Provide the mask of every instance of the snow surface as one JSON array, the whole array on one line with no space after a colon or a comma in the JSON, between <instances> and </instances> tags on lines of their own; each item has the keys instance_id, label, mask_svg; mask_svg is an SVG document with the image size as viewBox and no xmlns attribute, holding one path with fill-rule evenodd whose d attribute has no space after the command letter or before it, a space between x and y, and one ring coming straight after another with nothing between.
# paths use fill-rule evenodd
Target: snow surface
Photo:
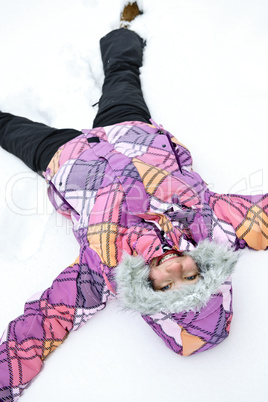
<instances>
[{"instance_id":1,"label":"snow surface","mask_svg":"<svg viewBox=\"0 0 268 402\"><path fill-rule=\"evenodd\" d=\"M145 97L155 121L161 123L192 151L194 166L214 191L245 194L268 192L267 138L268 116L268 2L264 0L143 0L144 15L136 19L131 27L148 40L141 77ZM76 333L72 333L63 345L47 359L44 370L24 393L21 400L27 402L59 401L132 402L136 401L233 402L266 402L268 398L267 371L268 367L267 252L257 252L246 250L233 277L234 297L234 316L229 338L212 350L186 358L181 357L170 351L137 314L122 311L117 301L113 302ZM123 0L0 0L0 109L57 127L90 128L97 109L91 106L100 98L103 75L98 42L101 36L117 27ZM24 301L33 294L48 287L59 272L75 260L78 250L69 222L55 213L46 198L46 183L13 156L0 149L1 178L0 183L0 243L1 281L0 285L1 325L2 331L11 319L22 313Z\"/></svg>"}]
</instances>

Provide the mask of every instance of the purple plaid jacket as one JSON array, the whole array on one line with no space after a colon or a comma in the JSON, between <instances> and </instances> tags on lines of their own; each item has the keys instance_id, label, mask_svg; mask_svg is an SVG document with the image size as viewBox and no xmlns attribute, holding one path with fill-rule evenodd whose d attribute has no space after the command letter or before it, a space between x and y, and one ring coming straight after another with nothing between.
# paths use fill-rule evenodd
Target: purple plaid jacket
<instances>
[{"instance_id":1,"label":"purple plaid jacket","mask_svg":"<svg viewBox=\"0 0 268 402\"><path fill-rule=\"evenodd\" d=\"M209 239L228 244L235 249L242 248L247 244L254 249L265 249L268 245L267 226L267 214L268 195L244 196L217 194L210 191L200 176L192 170L192 159L189 151L161 126L135 122L125 122L117 125L89 130L62 146L54 156L44 174L49 184L48 195L56 210L72 220L74 234L80 245L80 254L76 261L60 273L50 288L27 301L23 315L12 321L2 336L0 348L0 399L4 401L16 401L23 390L40 370L45 358L64 341L70 331L78 329L99 310L103 309L109 299L116 296L116 285L114 279L114 269L121 260L124 252L133 255L142 255L146 262L162 254L164 245L183 251L192 250L200 240ZM228 279L200 312L169 313L162 311L154 315L142 317L173 351L184 356L207 350L222 342L228 335L232 316L231 283Z\"/></svg>"}]
</instances>

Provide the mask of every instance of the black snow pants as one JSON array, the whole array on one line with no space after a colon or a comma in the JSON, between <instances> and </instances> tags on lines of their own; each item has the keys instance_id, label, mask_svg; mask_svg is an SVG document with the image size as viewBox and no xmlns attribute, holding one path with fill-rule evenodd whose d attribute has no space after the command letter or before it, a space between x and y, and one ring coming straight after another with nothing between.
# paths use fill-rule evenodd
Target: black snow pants
<instances>
[{"instance_id":1,"label":"black snow pants","mask_svg":"<svg viewBox=\"0 0 268 402\"><path fill-rule=\"evenodd\" d=\"M118 123L125 121L131 121L135 120L149 123L150 113L143 97L140 81L140 73L139 69L142 65L143 53L145 41L135 32L122 28L112 31L100 40L100 46L104 72L105 76L98 111L93 123L93 127L101 127ZM23 117L15 116L9 113L0 112L0 144L4 149L18 157L29 167L34 171L40 174L45 171L51 159L60 146L82 133L74 129L57 129L38 122L34 122Z\"/></svg>"}]
</instances>

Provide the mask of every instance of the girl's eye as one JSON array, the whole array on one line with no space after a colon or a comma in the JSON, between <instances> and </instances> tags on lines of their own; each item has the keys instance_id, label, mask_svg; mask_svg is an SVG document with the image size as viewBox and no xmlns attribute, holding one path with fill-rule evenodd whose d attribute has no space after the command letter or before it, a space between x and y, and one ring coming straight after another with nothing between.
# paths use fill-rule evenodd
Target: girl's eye
<instances>
[{"instance_id":1,"label":"girl's eye","mask_svg":"<svg viewBox=\"0 0 268 402\"><path fill-rule=\"evenodd\" d=\"M167 285L161 288L161 291L166 291L170 289L171 288L171 284Z\"/></svg>"},{"instance_id":2,"label":"girl's eye","mask_svg":"<svg viewBox=\"0 0 268 402\"><path fill-rule=\"evenodd\" d=\"M192 276L186 277L186 280L191 281L195 279L198 275L197 274Z\"/></svg>"}]
</instances>

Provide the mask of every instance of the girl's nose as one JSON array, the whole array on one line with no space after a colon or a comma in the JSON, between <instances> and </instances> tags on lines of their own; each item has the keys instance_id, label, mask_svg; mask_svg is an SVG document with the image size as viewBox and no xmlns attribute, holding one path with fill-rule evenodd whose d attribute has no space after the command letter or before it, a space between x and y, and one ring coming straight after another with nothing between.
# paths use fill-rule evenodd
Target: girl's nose
<instances>
[{"instance_id":1,"label":"girl's nose","mask_svg":"<svg viewBox=\"0 0 268 402\"><path fill-rule=\"evenodd\" d=\"M171 262L171 263L167 265L166 269L166 273L168 274L172 274L172 275L177 277L181 276L182 269L182 265L181 262Z\"/></svg>"}]
</instances>

